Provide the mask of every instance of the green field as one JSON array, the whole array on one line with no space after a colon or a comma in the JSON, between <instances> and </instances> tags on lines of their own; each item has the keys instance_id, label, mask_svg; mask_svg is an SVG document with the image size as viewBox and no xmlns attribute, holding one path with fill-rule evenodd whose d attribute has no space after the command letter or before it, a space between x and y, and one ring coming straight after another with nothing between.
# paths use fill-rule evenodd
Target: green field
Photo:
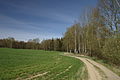
<instances>
[{"instance_id":1,"label":"green field","mask_svg":"<svg viewBox=\"0 0 120 80\"><path fill-rule=\"evenodd\" d=\"M64 53L58 52L37 50L13 49L4 48L0 48L0 80L9 80L14 79L18 80L29 79L46 80L75 80L80 79L81 75L82 69L84 66L84 64L77 59L61 55Z\"/></svg>"}]
</instances>

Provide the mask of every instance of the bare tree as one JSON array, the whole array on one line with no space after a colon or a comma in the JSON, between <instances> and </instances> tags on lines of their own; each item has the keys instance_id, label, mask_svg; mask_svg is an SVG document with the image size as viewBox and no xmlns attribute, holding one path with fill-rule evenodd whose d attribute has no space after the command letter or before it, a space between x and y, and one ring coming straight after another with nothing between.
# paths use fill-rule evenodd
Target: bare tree
<instances>
[{"instance_id":1,"label":"bare tree","mask_svg":"<svg viewBox=\"0 0 120 80\"><path fill-rule=\"evenodd\" d=\"M99 7L100 5L99 9L100 9L102 14L105 18L106 20L106 24L110 29L113 33L115 33L119 32L120 28L120 0L100 0L100 2Z\"/></svg>"}]
</instances>

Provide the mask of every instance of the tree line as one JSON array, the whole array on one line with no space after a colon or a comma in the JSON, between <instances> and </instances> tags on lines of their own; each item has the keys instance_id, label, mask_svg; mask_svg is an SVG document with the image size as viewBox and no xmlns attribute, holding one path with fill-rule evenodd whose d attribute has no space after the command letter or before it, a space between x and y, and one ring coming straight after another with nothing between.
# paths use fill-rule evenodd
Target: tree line
<instances>
[{"instance_id":1,"label":"tree line","mask_svg":"<svg viewBox=\"0 0 120 80\"><path fill-rule=\"evenodd\" d=\"M43 40L41 43L39 38L31 39L30 39L26 42L22 41L18 41L16 40L12 37L7 37L9 38L1 39L0 40L0 47L12 48L21 49L28 49L43 50L58 51L63 51L62 42L62 38L50 39Z\"/></svg>"},{"instance_id":2,"label":"tree line","mask_svg":"<svg viewBox=\"0 0 120 80\"><path fill-rule=\"evenodd\" d=\"M67 28L67 30L62 38L52 39L42 40L44 41L39 42L39 38L30 40L27 42L20 41L16 41L14 38L0 39L0 47L18 48L27 49L38 49L42 50L59 51L64 51L74 53L81 54L98 57L98 58L106 60L108 62L118 65L120 65L120 26L120 0L99 0L99 2L96 8L89 8L86 10L84 12L80 17L81 18L74 23L71 27Z\"/></svg>"}]
</instances>

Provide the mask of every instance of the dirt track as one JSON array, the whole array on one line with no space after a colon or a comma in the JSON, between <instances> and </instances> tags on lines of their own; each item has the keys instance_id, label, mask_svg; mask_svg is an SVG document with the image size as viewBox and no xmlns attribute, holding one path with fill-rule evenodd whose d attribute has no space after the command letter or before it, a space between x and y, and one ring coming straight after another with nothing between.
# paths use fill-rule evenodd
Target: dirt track
<instances>
[{"instance_id":1,"label":"dirt track","mask_svg":"<svg viewBox=\"0 0 120 80\"><path fill-rule=\"evenodd\" d=\"M86 58L83 58L83 57L76 57L76 56L71 56L76 58L79 59L84 62L86 66L88 71L88 77L89 77L89 80L120 80L120 77L104 66L94 61ZM101 74L100 71L102 72L102 75ZM101 76L104 75L105 77ZM97 68L99 68L99 70ZM99 70L101 70L99 71ZM97 68L96 67L97 67Z\"/></svg>"}]
</instances>

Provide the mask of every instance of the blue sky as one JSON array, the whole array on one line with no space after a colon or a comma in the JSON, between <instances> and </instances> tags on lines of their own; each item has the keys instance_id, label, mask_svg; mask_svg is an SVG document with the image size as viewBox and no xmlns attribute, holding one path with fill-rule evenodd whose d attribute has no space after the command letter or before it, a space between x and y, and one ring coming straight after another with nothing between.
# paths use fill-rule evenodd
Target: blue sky
<instances>
[{"instance_id":1,"label":"blue sky","mask_svg":"<svg viewBox=\"0 0 120 80\"><path fill-rule=\"evenodd\" d=\"M67 27L69 27L74 24L74 21L78 19L81 14L84 10L86 8L91 7L95 7L97 3L97 0L0 0L0 38L14 37L15 39L19 40L26 41L30 39L36 38L40 38L41 40L51 38L57 38L62 37Z\"/></svg>"}]
</instances>

